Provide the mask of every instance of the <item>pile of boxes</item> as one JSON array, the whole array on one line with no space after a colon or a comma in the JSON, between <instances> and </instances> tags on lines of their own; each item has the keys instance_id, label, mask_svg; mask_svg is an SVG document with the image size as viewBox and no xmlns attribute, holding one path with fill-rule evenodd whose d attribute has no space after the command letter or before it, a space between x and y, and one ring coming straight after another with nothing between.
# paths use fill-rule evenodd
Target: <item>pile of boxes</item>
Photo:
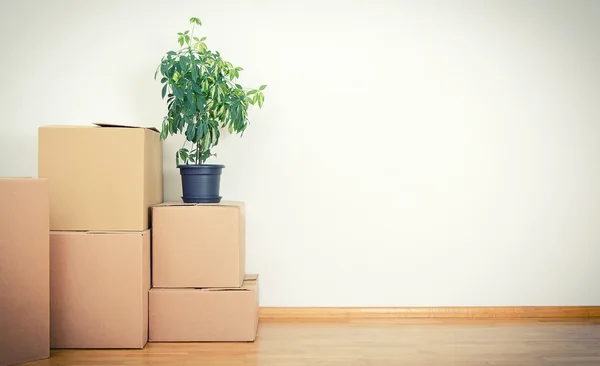
<instances>
[{"instance_id":1,"label":"pile of boxes","mask_svg":"<svg viewBox=\"0 0 600 366\"><path fill-rule=\"evenodd\" d=\"M0 325L0 366L49 357L49 348L143 348L148 341L254 341L258 326L258 276L245 274L245 219L244 204L240 202L223 202L216 204L163 203L162 143L157 129L108 125L90 126L47 126L39 129L38 155L38 179L0 179Z\"/></svg>"},{"instance_id":2,"label":"pile of boxes","mask_svg":"<svg viewBox=\"0 0 600 366\"><path fill-rule=\"evenodd\" d=\"M224 202L216 205L201 204L197 205L180 203L156 205L152 208L153 252L152 267L153 287L149 294L150 313L149 341L251 341L255 339L258 323L258 275L245 275L245 218L244 205L239 202Z\"/></svg>"},{"instance_id":3,"label":"pile of boxes","mask_svg":"<svg viewBox=\"0 0 600 366\"><path fill-rule=\"evenodd\" d=\"M148 292L151 286L151 237L149 211L152 205L163 203L162 146L158 131L153 129L102 125L89 127L73 126L54 126L40 127L38 135L38 176L50 181L50 348L143 348L148 340Z\"/></svg>"}]
</instances>

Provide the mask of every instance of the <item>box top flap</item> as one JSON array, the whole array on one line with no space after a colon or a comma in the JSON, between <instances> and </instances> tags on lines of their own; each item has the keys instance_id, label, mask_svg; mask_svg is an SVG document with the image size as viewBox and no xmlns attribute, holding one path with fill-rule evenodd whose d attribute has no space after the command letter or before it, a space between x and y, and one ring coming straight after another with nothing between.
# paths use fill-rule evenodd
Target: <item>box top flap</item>
<instances>
[{"instance_id":1,"label":"box top flap","mask_svg":"<svg viewBox=\"0 0 600 366\"><path fill-rule=\"evenodd\" d=\"M223 201L216 203L195 203L173 202L166 202L158 204L152 206L153 208L158 207L166 207L189 206L227 206L244 207L245 203L238 201Z\"/></svg>"},{"instance_id":2,"label":"box top flap","mask_svg":"<svg viewBox=\"0 0 600 366\"><path fill-rule=\"evenodd\" d=\"M149 233L150 229L147 229L143 231L116 231L94 230L90 230L85 232L86 234L95 235L143 235Z\"/></svg>"},{"instance_id":3,"label":"box top flap","mask_svg":"<svg viewBox=\"0 0 600 366\"><path fill-rule=\"evenodd\" d=\"M218 292L226 292L224 291L233 292L237 292L256 291L257 287L258 274L246 274L243 282L241 287L226 287L204 288L153 288L149 291L180 291L184 290L195 291Z\"/></svg>"},{"instance_id":4,"label":"box top flap","mask_svg":"<svg viewBox=\"0 0 600 366\"><path fill-rule=\"evenodd\" d=\"M151 229L147 229L143 231L113 231L91 230L60 230L50 231L50 234L71 235L83 235L81 234L90 235L135 235L142 236L149 233Z\"/></svg>"},{"instance_id":5,"label":"box top flap","mask_svg":"<svg viewBox=\"0 0 600 366\"><path fill-rule=\"evenodd\" d=\"M92 123L95 125L100 127L113 128L135 128L146 129L154 131L158 133L160 133L160 132L157 128L153 127L134 126L130 125L113 124L107 123Z\"/></svg>"},{"instance_id":6,"label":"box top flap","mask_svg":"<svg viewBox=\"0 0 600 366\"><path fill-rule=\"evenodd\" d=\"M237 287L215 288L204 288L198 289L205 291L251 291L256 289L256 282L258 278L258 274L246 274L241 287Z\"/></svg>"},{"instance_id":7,"label":"box top flap","mask_svg":"<svg viewBox=\"0 0 600 366\"><path fill-rule=\"evenodd\" d=\"M249 289L242 287L238 288L199 288L196 290L211 292L223 292L227 291L232 292L241 292L248 291Z\"/></svg>"},{"instance_id":8,"label":"box top flap","mask_svg":"<svg viewBox=\"0 0 600 366\"><path fill-rule=\"evenodd\" d=\"M244 278L244 282L256 282L258 279L258 274L246 274Z\"/></svg>"},{"instance_id":9,"label":"box top flap","mask_svg":"<svg viewBox=\"0 0 600 366\"><path fill-rule=\"evenodd\" d=\"M22 177L0 177L0 183L4 184L8 184L21 183L25 182L28 184L31 182L35 183L40 182L46 182L50 180L48 178L44 178Z\"/></svg>"},{"instance_id":10,"label":"box top flap","mask_svg":"<svg viewBox=\"0 0 600 366\"><path fill-rule=\"evenodd\" d=\"M39 127L40 130L53 129L80 129L87 128L91 129L96 128L123 128L140 129L144 129L152 131L157 133L161 133L157 128L153 127L148 127L127 125L104 123L94 123L91 125L47 125Z\"/></svg>"}]
</instances>

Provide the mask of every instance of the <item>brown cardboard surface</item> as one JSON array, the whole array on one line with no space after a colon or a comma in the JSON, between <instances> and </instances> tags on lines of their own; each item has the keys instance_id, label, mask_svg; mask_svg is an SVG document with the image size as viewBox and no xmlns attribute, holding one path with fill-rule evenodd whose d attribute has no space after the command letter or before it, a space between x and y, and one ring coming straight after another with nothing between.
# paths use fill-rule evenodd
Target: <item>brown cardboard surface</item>
<instances>
[{"instance_id":1,"label":"brown cardboard surface","mask_svg":"<svg viewBox=\"0 0 600 366\"><path fill-rule=\"evenodd\" d=\"M51 348L143 348L147 342L148 320L148 292L150 288L150 230L139 232L50 232L51 274Z\"/></svg>"},{"instance_id":2,"label":"brown cardboard surface","mask_svg":"<svg viewBox=\"0 0 600 366\"><path fill-rule=\"evenodd\" d=\"M40 126L38 133L38 177L50 179L50 230L92 230L141 231L150 227L148 216L150 206L163 202L162 145L159 134L155 129L118 126L101 125L103 126Z\"/></svg>"},{"instance_id":3,"label":"brown cardboard surface","mask_svg":"<svg viewBox=\"0 0 600 366\"><path fill-rule=\"evenodd\" d=\"M50 357L49 332L49 231L49 182L45 179L16 178L12 179L2 178L0 182L0 366L9 365L42 359Z\"/></svg>"},{"instance_id":4,"label":"brown cardboard surface","mask_svg":"<svg viewBox=\"0 0 600 366\"><path fill-rule=\"evenodd\" d=\"M149 338L150 342L188 341L255 341L259 320L258 275L246 277L241 288L207 289L199 289L151 288L149 298L150 306L149 319Z\"/></svg>"},{"instance_id":5,"label":"brown cardboard surface","mask_svg":"<svg viewBox=\"0 0 600 366\"><path fill-rule=\"evenodd\" d=\"M152 282L153 287L174 288L238 287L242 285L245 269L245 225L244 202L226 202L219 204L193 204L169 203L152 206L152 234L153 242L152 269L153 273Z\"/></svg>"},{"instance_id":6,"label":"brown cardboard surface","mask_svg":"<svg viewBox=\"0 0 600 366\"><path fill-rule=\"evenodd\" d=\"M102 123L98 122L100 123L93 123L93 125L101 127L109 127L128 128L140 128L152 130L160 133L160 131L154 127L132 126L134 125L113 124L111 123Z\"/></svg>"}]
</instances>

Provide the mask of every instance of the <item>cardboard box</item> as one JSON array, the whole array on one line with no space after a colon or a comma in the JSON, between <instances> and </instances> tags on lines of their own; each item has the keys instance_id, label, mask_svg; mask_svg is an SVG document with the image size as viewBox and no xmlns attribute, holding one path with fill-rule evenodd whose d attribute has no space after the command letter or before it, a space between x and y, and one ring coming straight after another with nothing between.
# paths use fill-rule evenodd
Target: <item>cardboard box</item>
<instances>
[{"instance_id":1,"label":"cardboard box","mask_svg":"<svg viewBox=\"0 0 600 366\"><path fill-rule=\"evenodd\" d=\"M254 341L256 337L259 319L258 280L258 275L247 275L241 288L176 289L172 288L163 289L155 288L150 289L149 340L157 342L162 341Z\"/></svg>"},{"instance_id":2,"label":"cardboard box","mask_svg":"<svg viewBox=\"0 0 600 366\"><path fill-rule=\"evenodd\" d=\"M158 131L152 128L120 127L102 124L95 126L47 126L39 128L39 147L38 177L50 179L50 230L95 230L118 231L142 231L149 228L149 206L163 202L162 144Z\"/></svg>"},{"instance_id":3,"label":"cardboard box","mask_svg":"<svg viewBox=\"0 0 600 366\"><path fill-rule=\"evenodd\" d=\"M49 231L49 182L44 179L18 178L1 178L0 183L0 366L9 365L42 359L50 357L49 332Z\"/></svg>"},{"instance_id":4,"label":"cardboard box","mask_svg":"<svg viewBox=\"0 0 600 366\"><path fill-rule=\"evenodd\" d=\"M152 207L153 261L152 265L153 275L153 287L173 288L238 287L242 284L245 272L245 223L244 204L240 202L223 202L216 204L200 204L166 203Z\"/></svg>"},{"instance_id":5,"label":"cardboard box","mask_svg":"<svg viewBox=\"0 0 600 366\"><path fill-rule=\"evenodd\" d=\"M147 342L148 326L148 293L150 286L150 229L142 232L50 232L51 276L51 348L143 348Z\"/></svg>"}]
</instances>

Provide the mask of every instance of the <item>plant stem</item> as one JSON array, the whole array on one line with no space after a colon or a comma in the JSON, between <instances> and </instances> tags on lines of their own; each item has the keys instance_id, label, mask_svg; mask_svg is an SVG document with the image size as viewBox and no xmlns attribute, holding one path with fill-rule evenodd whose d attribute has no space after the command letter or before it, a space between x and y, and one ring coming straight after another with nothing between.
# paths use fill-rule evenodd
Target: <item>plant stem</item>
<instances>
[{"instance_id":1,"label":"plant stem","mask_svg":"<svg viewBox=\"0 0 600 366\"><path fill-rule=\"evenodd\" d=\"M197 149L196 153L198 154L198 159L196 159L196 163L198 164L202 164L202 149L200 147L200 141L198 141Z\"/></svg>"},{"instance_id":2,"label":"plant stem","mask_svg":"<svg viewBox=\"0 0 600 366\"><path fill-rule=\"evenodd\" d=\"M185 139L180 150L184 148L187 141ZM184 162L184 164L185 164L189 163L187 161L187 158ZM189 159L189 154L188 157Z\"/></svg>"}]
</instances>

